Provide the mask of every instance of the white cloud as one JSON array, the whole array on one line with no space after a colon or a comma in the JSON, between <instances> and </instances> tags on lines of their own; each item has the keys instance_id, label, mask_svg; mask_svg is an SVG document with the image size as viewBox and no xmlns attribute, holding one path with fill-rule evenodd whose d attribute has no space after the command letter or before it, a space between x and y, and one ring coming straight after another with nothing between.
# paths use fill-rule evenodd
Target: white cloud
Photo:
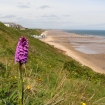
<instances>
[{"instance_id":1,"label":"white cloud","mask_svg":"<svg viewBox=\"0 0 105 105\"><path fill-rule=\"evenodd\" d=\"M25 5L19 5L16 7L23 8L31 8L29 6Z\"/></svg>"},{"instance_id":2,"label":"white cloud","mask_svg":"<svg viewBox=\"0 0 105 105\"><path fill-rule=\"evenodd\" d=\"M0 17L1 18L13 18L17 16L14 15L8 15Z\"/></svg>"},{"instance_id":3,"label":"white cloud","mask_svg":"<svg viewBox=\"0 0 105 105\"><path fill-rule=\"evenodd\" d=\"M50 8L48 5L44 5L39 8L43 9Z\"/></svg>"}]
</instances>

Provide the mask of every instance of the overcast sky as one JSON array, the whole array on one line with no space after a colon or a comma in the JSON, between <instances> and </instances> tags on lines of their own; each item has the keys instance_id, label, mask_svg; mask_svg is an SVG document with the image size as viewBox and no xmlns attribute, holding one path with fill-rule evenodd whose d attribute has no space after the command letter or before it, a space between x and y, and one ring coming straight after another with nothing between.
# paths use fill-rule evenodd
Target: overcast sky
<instances>
[{"instance_id":1,"label":"overcast sky","mask_svg":"<svg viewBox=\"0 0 105 105\"><path fill-rule=\"evenodd\" d=\"M14 22L28 28L35 28L52 29L98 29L105 30L105 0L0 0L0 21L5 22Z\"/></svg>"}]
</instances>

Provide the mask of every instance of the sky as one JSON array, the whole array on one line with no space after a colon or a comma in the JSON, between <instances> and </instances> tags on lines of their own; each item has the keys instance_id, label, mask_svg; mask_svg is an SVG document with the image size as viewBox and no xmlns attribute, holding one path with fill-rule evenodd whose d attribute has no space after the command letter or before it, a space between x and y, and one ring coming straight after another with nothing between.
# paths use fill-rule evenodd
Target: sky
<instances>
[{"instance_id":1,"label":"sky","mask_svg":"<svg viewBox=\"0 0 105 105\"><path fill-rule=\"evenodd\" d=\"M0 21L3 22L13 22L21 25L24 27L29 28L33 28L52 29L78 29L101 30L105 30L105 0L0 0Z\"/></svg>"}]
</instances>

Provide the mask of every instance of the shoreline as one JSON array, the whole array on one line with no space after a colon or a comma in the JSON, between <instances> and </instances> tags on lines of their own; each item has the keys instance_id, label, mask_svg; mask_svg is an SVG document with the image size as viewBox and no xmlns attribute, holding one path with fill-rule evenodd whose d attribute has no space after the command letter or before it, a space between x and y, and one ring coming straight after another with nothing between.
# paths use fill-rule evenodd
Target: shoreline
<instances>
[{"instance_id":1,"label":"shoreline","mask_svg":"<svg viewBox=\"0 0 105 105\"><path fill-rule=\"evenodd\" d=\"M45 37L47 38L41 39L40 40L46 43L54 46L54 48L57 48L55 49L60 50L65 54L69 56L75 60L79 62L83 65L90 67L93 71L100 73L105 73L105 69L103 57L105 57L105 54L86 54L82 52L75 50L76 49L72 46L74 45L70 43L68 43L67 37L66 39L64 38L59 37L62 35L66 35L65 36L69 34L71 36L81 36L76 34L71 33L67 33L62 31L56 30L48 30L50 31L46 31L42 33L47 36Z\"/></svg>"}]
</instances>

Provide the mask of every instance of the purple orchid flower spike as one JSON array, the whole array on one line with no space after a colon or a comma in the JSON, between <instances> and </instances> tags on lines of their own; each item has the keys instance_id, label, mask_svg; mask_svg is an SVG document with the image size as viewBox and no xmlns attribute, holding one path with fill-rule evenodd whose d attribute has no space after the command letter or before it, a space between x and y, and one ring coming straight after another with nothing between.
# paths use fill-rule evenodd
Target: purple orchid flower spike
<instances>
[{"instance_id":1,"label":"purple orchid flower spike","mask_svg":"<svg viewBox=\"0 0 105 105\"><path fill-rule=\"evenodd\" d=\"M15 56L15 62L18 62L19 63L18 76L18 93L19 97L18 95L19 102L19 105L23 105L23 86L22 79L23 81L22 76L22 64L27 62L28 56L28 49L29 45L28 44L28 40L24 37L22 36L18 42L16 49Z\"/></svg>"},{"instance_id":2,"label":"purple orchid flower spike","mask_svg":"<svg viewBox=\"0 0 105 105\"><path fill-rule=\"evenodd\" d=\"M22 36L19 41L16 49L15 56L15 62L18 62L22 64L27 62L28 58L28 49L29 45L28 44L28 40L24 37Z\"/></svg>"}]
</instances>

